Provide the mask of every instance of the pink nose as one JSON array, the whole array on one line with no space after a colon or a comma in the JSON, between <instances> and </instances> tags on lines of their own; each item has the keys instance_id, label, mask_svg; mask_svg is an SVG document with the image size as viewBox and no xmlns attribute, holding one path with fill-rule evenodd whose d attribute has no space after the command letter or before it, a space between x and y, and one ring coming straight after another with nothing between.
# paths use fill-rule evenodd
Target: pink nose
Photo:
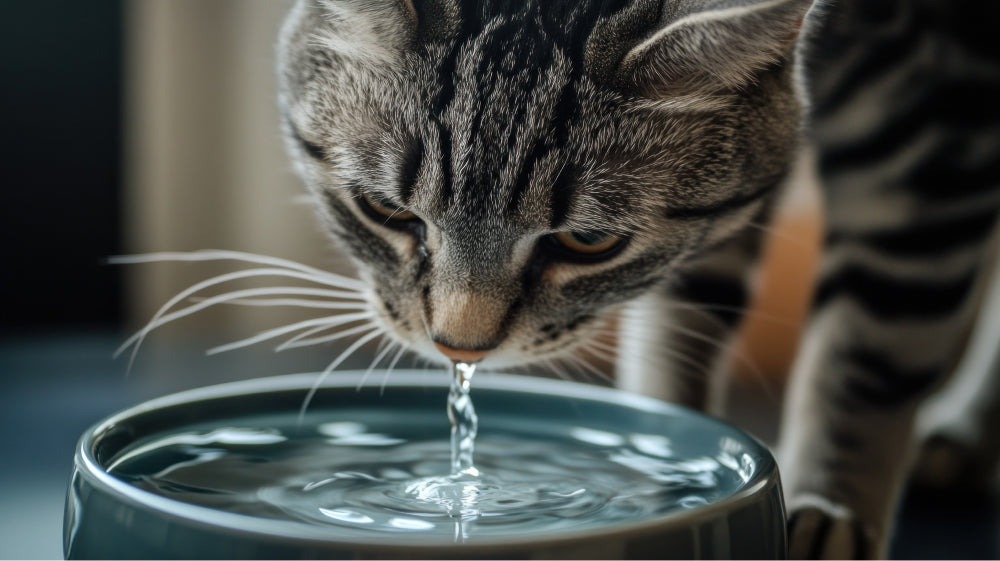
<instances>
[{"instance_id":1,"label":"pink nose","mask_svg":"<svg viewBox=\"0 0 1000 561\"><path fill-rule=\"evenodd\" d=\"M478 361L488 354L490 350L479 350L457 349L435 342L434 345L440 352L453 361L469 363L474 363Z\"/></svg>"}]
</instances>

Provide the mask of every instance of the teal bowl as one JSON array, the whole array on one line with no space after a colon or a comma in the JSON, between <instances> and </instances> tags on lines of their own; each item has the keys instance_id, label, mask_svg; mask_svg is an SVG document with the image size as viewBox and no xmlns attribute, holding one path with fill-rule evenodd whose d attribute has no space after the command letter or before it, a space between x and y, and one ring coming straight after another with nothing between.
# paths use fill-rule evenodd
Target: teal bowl
<instances>
[{"instance_id":1,"label":"teal bowl","mask_svg":"<svg viewBox=\"0 0 1000 561\"><path fill-rule=\"evenodd\" d=\"M786 556L785 516L778 470L773 457L761 443L732 426L690 410L616 390L568 382L497 374L478 374L471 391L483 430L510 422L553 430L590 430L593 434L654 435L665 440L678 458L739 458L739 478L726 478L710 502L676 508L638 520L597 527L483 537L460 542L405 533L372 537L296 520L282 520L220 510L175 500L143 489L108 472L115 459L153 439L189 427L217 424L249 414L297 417L303 398L317 379L315 374L258 379L204 388L155 399L107 418L84 433L77 448L64 519L64 555L71 559L100 558L302 558L651 558L714 559L737 558L778 559ZM407 419L409 413L440 415L442 431L447 431L445 404L449 383L446 375L402 370L394 373L388 385L358 388L362 373L333 374L315 394L308 415L336 415L338 410L361 409L386 419Z\"/></svg>"}]
</instances>

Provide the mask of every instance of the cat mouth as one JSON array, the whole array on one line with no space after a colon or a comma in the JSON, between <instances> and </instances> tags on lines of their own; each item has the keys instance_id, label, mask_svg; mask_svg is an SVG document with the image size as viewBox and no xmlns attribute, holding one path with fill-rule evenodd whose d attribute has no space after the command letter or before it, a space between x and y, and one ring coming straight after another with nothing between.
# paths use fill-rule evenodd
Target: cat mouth
<instances>
[{"instance_id":1,"label":"cat mouth","mask_svg":"<svg viewBox=\"0 0 1000 561\"><path fill-rule=\"evenodd\" d=\"M534 334L519 341L516 335L498 348L482 357L478 363L480 368L493 371L506 369L562 378L569 380L612 386L612 368L617 350L613 338L614 321L600 316L590 316L579 321L568 322L560 328L552 327L545 329L539 328Z\"/></svg>"},{"instance_id":2,"label":"cat mouth","mask_svg":"<svg viewBox=\"0 0 1000 561\"><path fill-rule=\"evenodd\" d=\"M599 383L605 385L610 383L610 364L614 363L616 350L612 336L614 332L614 313L585 312L561 321L553 321L529 327L515 321L503 338L492 340L487 344L474 345L457 343L446 335L436 334L424 314L417 312L407 314L401 305L375 292L370 302L390 336L423 358L446 368L455 362L475 364L480 368L488 371L511 370L557 376L566 379Z\"/></svg>"}]
</instances>

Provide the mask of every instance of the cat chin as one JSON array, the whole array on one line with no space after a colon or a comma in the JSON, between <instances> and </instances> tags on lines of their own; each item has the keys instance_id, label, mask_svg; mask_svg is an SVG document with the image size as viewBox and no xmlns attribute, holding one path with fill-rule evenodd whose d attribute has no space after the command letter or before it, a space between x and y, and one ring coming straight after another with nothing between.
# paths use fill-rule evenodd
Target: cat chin
<instances>
[{"instance_id":1,"label":"cat chin","mask_svg":"<svg viewBox=\"0 0 1000 561\"><path fill-rule=\"evenodd\" d=\"M545 367L547 363L564 361L590 363L594 358L608 360L600 355L612 353L607 347L591 349L587 358L581 357L581 349L591 347L606 327L613 314L602 314L598 313L582 324L561 333L558 338L546 340L541 346L538 338L544 335L544 330L536 332L532 330L519 334L515 334L505 340L493 351L476 363L483 369L493 371L520 369L531 366ZM421 330L410 329L391 319L381 302L369 302L376 311L376 320L388 337L425 361L443 368L449 368L452 361L437 349L428 335ZM417 319L410 322L417 323Z\"/></svg>"},{"instance_id":2,"label":"cat chin","mask_svg":"<svg viewBox=\"0 0 1000 561\"><path fill-rule=\"evenodd\" d=\"M488 355L476 363L481 370L498 371L521 369L531 366L539 366L543 368L547 361L556 361L572 356L577 345L568 345L555 352L550 351L541 353L519 352L514 349L504 349L502 344L501 349L494 353ZM403 342L410 350L425 360L444 369L449 368L452 363L450 359L444 356L428 341L422 341L418 343L397 339L399 342Z\"/></svg>"},{"instance_id":3,"label":"cat chin","mask_svg":"<svg viewBox=\"0 0 1000 561\"><path fill-rule=\"evenodd\" d=\"M577 360L579 348L585 343L583 339L575 338L556 348L542 349L535 351L518 351L515 343L509 350L502 347L498 353L488 355L481 360L479 364L483 369L494 371L509 369L521 369L527 367L536 366L542 368L547 368L546 364L557 363L565 359Z\"/></svg>"}]
</instances>

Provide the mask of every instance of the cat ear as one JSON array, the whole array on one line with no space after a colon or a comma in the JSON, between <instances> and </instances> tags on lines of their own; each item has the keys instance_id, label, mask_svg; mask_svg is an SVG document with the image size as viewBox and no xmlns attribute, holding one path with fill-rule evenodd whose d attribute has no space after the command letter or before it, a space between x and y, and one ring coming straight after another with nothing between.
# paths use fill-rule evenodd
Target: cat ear
<instances>
[{"instance_id":1,"label":"cat ear","mask_svg":"<svg viewBox=\"0 0 1000 561\"><path fill-rule=\"evenodd\" d=\"M414 4L412 0L404 0L410 2L414 9L417 31L417 40L421 43L445 42L454 37L460 27L461 11L457 0L417 0Z\"/></svg>"},{"instance_id":2,"label":"cat ear","mask_svg":"<svg viewBox=\"0 0 1000 561\"><path fill-rule=\"evenodd\" d=\"M712 9L692 9L684 5L689 3L704 6L706 2L681 1L667 3L661 8L659 28L625 54L614 73L616 81L623 87L657 97L714 90L739 88L752 82L757 72L790 55L813 0L768 0L761 2L734 0L707 2L714 5Z\"/></svg>"},{"instance_id":3,"label":"cat ear","mask_svg":"<svg viewBox=\"0 0 1000 561\"><path fill-rule=\"evenodd\" d=\"M364 49L375 55L391 53L414 47L418 43L427 43L435 41L446 41L458 30L460 10L456 0L317 0L329 28L328 35L340 52L352 44L355 49Z\"/></svg>"},{"instance_id":4,"label":"cat ear","mask_svg":"<svg viewBox=\"0 0 1000 561\"><path fill-rule=\"evenodd\" d=\"M324 23L313 29L312 40L343 56L379 62L390 62L398 58L399 53L411 47L416 38L417 28L417 13L412 0L319 0L309 4L318 9L316 13Z\"/></svg>"}]
</instances>

